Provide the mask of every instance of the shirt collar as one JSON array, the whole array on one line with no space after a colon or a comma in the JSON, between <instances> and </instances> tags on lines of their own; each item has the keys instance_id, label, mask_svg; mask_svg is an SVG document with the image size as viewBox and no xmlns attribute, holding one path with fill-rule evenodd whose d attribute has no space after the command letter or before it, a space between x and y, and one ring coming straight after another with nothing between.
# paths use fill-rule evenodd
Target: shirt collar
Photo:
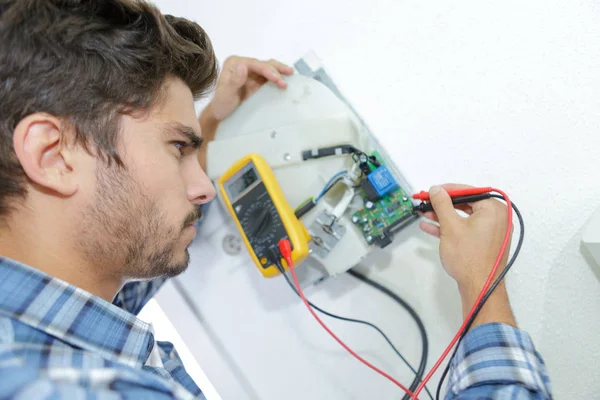
<instances>
[{"instance_id":1,"label":"shirt collar","mask_svg":"<svg viewBox=\"0 0 600 400\"><path fill-rule=\"evenodd\" d=\"M13 318L74 346L100 354L106 359L138 367L144 364L150 355L154 342L154 336L150 325L140 320L132 314L104 300L66 282L48 275L39 270L6 258L0 257L0 314Z\"/></svg>"}]
</instances>

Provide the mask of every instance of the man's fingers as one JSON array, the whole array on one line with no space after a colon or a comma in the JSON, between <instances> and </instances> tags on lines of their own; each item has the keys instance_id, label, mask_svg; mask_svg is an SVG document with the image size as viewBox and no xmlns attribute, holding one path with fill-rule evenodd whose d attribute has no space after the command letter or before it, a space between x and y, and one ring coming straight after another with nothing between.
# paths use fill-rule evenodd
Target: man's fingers
<instances>
[{"instance_id":1,"label":"man's fingers","mask_svg":"<svg viewBox=\"0 0 600 400\"><path fill-rule=\"evenodd\" d=\"M421 214L424 218L437 222L439 222L438 218L434 211L427 211L429 212L421 213Z\"/></svg>"},{"instance_id":2,"label":"man's fingers","mask_svg":"<svg viewBox=\"0 0 600 400\"><path fill-rule=\"evenodd\" d=\"M458 205L454 205L455 209L463 211L463 212L469 216L472 215L473 211L470 205L466 204L460 204ZM420 215L427 219L434 221L439 223L439 220L435 212L436 211L429 211L424 213L420 213Z\"/></svg>"},{"instance_id":3,"label":"man's fingers","mask_svg":"<svg viewBox=\"0 0 600 400\"><path fill-rule=\"evenodd\" d=\"M467 204L471 208L470 212L462 208L457 206L456 208L464 211L468 213L468 214L472 214L473 211L477 211L485 209L495 204L489 200L483 200L485 201L480 201ZM441 185L446 191L463 189L472 188L473 186L461 184L450 183L448 184Z\"/></svg>"},{"instance_id":4,"label":"man's fingers","mask_svg":"<svg viewBox=\"0 0 600 400\"><path fill-rule=\"evenodd\" d=\"M272 59L267 62L268 63L277 69L281 74L288 75L292 75L294 71L295 70L291 67L277 60L273 59Z\"/></svg>"},{"instance_id":5,"label":"man's fingers","mask_svg":"<svg viewBox=\"0 0 600 400\"><path fill-rule=\"evenodd\" d=\"M441 230L450 229L461 219L456 212L449 195L445 189L439 186L434 186L429 190L430 200L432 205L440 223Z\"/></svg>"},{"instance_id":6,"label":"man's fingers","mask_svg":"<svg viewBox=\"0 0 600 400\"><path fill-rule=\"evenodd\" d=\"M469 203L467 204L460 204L454 205L455 209L460 210L464 212L468 215L470 215L473 213L472 204L474 203Z\"/></svg>"},{"instance_id":7,"label":"man's fingers","mask_svg":"<svg viewBox=\"0 0 600 400\"><path fill-rule=\"evenodd\" d=\"M424 232L436 237L440 237L441 232L439 227L431 223L423 221L419 222L419 226Z\"/></svg>"},{"instance_id":8,"label":"man's fingers","mask_svg":"<svg viewBox=\"0 0 600 400\"><path fill-rule=\"evenodd\" d=\"M246 59L245 62L250 72L252 72L262 76L268 80L274 82L277 86L284 89L287 85L278 69L272 65L267 62L264 62L253 59Z\"/></svg>"},{"instance_id":9,"label":"man's fingers","mask_svg":"<svg viewBox=\"0 0 600 400\"><path fill-rule=\"evenodd\" d=\"M260 61L256 59L236 56L231 56L224 62L222 75L224 84L234 85L239 87L246 82L248 74L255 74L261 76L267 80L275 83L278 87L283 88L288 87L282 75L291 75L294 71L292 67L273 59L268 61ZM247 69L243 77L244 81L241 83L236 71L241 65Z\"/></svg>"},{"instance_id":10,"label":"man's fingers","mask_svg":"<svg viewBox=\"0 0 600 400\"><path fill-rule=\"evenodd\" d=\"M473 212L472 205L471 207L472 202L468 204L455 204L454 207L456 210L460 210L467 214L467 215L471 215ZM439 222L436 215L434 211L430 211L423 213L419 214L428 219L434 220Z\"/></svg>"},{"instance_id":11,"label":"man's fingers","mask_svg":"<svg viewBox=\"0 0 600 400\"><path fill-rule=\"evenodd\" d=\"M444 184L440 186L446 190L446 191L463 189L472 188L473 186L462 184L450 183L446 183L448 184Z\"/></svg>"},{"instance_id":12,"label":"man's fingers","mask_svg":"<svg viewBox=\"0 0 600 400\"><path fill-rule=\"evenodd\" d=\"M497 199L491 198L493 199L489 199L473 203L472 204L473 210L476 211L488 210L489 211L495 210L502 209L502 207L506 208L505 204L500 201Z\"/></svg>"}]
</instances>

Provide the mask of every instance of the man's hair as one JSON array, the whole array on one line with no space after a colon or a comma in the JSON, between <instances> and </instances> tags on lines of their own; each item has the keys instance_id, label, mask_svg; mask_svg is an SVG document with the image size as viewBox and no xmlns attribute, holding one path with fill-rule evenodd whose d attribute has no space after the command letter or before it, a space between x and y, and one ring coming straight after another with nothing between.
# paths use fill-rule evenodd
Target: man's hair
<instances>
[{"instance_id":1,"label":"man's hair","mask_svg":"<svg viewBox=\"0 0 600 400\"><path fill-rule=\"evenodd\" d=\"M125 113L147 110L160 99L164 82L169 77L177 77L187 84L196 99L211 90L218 75L216 59L209 38L200 26L188 20L161 14L156 7L141 0L0 0L0 217L5 217L14 198L26 199L26 175L13 149L13 132L20 120L34 113L43 112L56 116L75 129L75 142L90 151L92 145L98 156L108 163L123 164L116 149L119 129L119 116Z\"/></svg>"}]
</instances>

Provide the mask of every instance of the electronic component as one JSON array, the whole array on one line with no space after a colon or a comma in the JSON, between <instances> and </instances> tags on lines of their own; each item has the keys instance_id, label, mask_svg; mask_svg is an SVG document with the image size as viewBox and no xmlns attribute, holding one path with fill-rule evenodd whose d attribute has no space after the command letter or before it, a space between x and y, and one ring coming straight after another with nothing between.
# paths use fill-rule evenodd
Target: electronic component
<instances>
[{"instance_id":1,"label":"electronic component","mask_svg":"<svg viewBox=\"0 0 600 400\"><path fill-rule=\"evenodd\" d=\"M380 197L372 183L367 179L364 179L361 183L361 187L363 190L366 196L364 197L370 201L375 201L379 199L379 197Z\"/></svg>"},{"instance_id":2,"label":"electronic component","mask_svg":"<svg viewBox=\"0 0 600 400\"><path fill-rule=\"evenodd\" d=\"M386 212L390 213L391 212L395 211L399 208L401 207L401 203L393 203L386 208ZM405 198L404 196L403 201L406 201Z\"/></svg>"},{"instance_id":3,"label":"electronic component","mask_svg":"<svg viewBox=\"0 0 600 400\"><path fill-rule=\"evenodd\" d=\"M308 256L309 249L308 242L309 236L307 231L295 215L293 210L285 198L272 170L264 159L259 154L251 154L236 162L219 180L219 185L223 200L230 212L240 232L251 257L261 273L266 277L271 277L279 274L277 267L271 264L272 253L277 247L280 240L289 239L293 247L292 257L297 265Z\"/></svg>"},{"instance_id":4,"label":"electronic component","mask_svg":"<svg viewBox=\"0 0 600 400\"><path fill-rule=\"evenodd\" d=\"M387 195L400 186L398 184L386 166L382 165L368 175L367 179L371 184L373 188L379 197L383 197Z\"/></svg>"},{"instance_id":5,"label":"electronic component","mask_svg":"<svg viewBox=\"0 0 600 400\"><path fill-rule=\"evenodd\" d=\"M397 189L387 196L375 202L371 202L374 206L369 209L366 204L371 201L365 201L365 206L353 214L353 221L355 216L362 223L365 240L370 244L373 243L382 248L390 244L393 233L396 229L416 216L413 212L413 205L402 188L398 187ZM361 194L366 198L366 193Z\"/></svg>"},{"instance_id":6,"label":"electronic component","mask_svg":"<svg viewBox=\"0 0 600 400\"><path fill-rule=\"evenodd\" d=\"M302 218L303 216L313 209L316 205L317 204L315 199L314 198L310 198L295 210L295 214L298 219Z\"/></svg>"}]
</instances>

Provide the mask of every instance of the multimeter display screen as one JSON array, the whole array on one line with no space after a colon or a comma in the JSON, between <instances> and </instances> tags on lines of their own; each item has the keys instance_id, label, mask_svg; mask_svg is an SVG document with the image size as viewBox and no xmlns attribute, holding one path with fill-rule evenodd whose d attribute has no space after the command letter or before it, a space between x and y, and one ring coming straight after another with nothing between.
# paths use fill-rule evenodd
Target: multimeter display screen
<instances>
[{"instance_id":1,"label":"multimeter display screen","mask_svg":"<svg viewBox=\"0 0 600 400\"><path fill-rule=\"evenodd\" d=\"M254 168L250 168L245 172L237 179L228 186L229 193L232 198L236 198L242 194L245 190L255 183L259 179L256 171Z\"/></svg>"}]
</instances>

